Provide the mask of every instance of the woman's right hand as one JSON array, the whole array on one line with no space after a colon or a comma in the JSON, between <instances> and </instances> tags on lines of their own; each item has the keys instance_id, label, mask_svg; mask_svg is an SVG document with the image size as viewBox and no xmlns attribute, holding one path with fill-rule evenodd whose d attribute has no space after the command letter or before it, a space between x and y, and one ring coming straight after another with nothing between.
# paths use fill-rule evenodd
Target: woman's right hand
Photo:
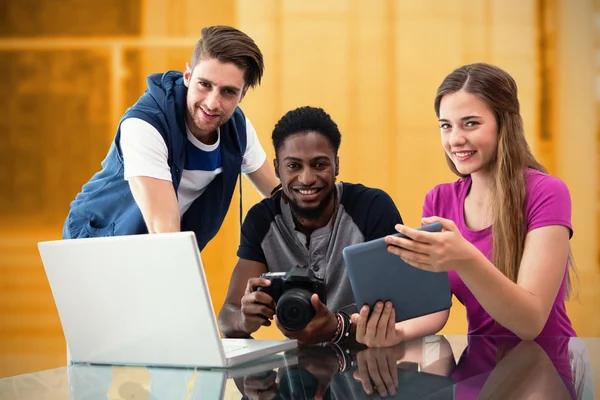
<instances>
[{"instance_id":1,"label":"woman's right hand","mask_svg":"<svg viewBox=\"0 0 600 400\"><path fill-rule=\"evenodd\" d=\"M404 331L400 325L395 323L395 311L390 301L385 303L385 305L381 302L377 302L371 315L369 318L370 307L366 305L362 307L359 313L351 316L352 321L356 326L356 340L360 343L367 345L369 347L386 347L393 346L404 340Z\"/></svg>"}]
</instances>

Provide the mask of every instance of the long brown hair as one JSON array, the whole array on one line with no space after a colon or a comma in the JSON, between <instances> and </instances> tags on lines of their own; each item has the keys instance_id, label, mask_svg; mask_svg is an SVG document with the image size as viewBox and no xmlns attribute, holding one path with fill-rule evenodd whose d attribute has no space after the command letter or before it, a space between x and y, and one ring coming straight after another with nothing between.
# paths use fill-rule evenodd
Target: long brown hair
<instances>
[{"instance_id":1,"label":"long brown hair","mask_svg":"<svg viewBox=\"0 0 600 400\"><path fill-rule=\"evenodd\" d=\"M527 169L530 168L547 173L546 169L536 161L525 138L517 91L517 86L513 78L506 72L498 67L483 63L477 63L460 67L447 76L438 89L434 104L436 114L439 118L440 104L443 96L462 90L472 94L483 100L495 115L498 128L498 141L497 152L491 166L492 175L491 190L493 222L492 235L492 248L493 264L506 276L514 282L518 279L520 263L523 255L526 233L525 201L527 193ZM454 174L463 177L458 171L450 158L446 155L447 164ZM569 264L575 273L573 259L569 250ZM570 278L567 287L567 295L570 290Z\"/></svg>"}]
</instances>

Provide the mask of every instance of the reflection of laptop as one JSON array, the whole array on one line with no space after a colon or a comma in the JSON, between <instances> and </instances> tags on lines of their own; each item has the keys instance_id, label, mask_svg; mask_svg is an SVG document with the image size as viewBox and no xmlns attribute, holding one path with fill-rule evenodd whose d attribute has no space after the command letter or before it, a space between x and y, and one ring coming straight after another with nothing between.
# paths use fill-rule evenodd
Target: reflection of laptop
<instances>
[{"instance_id":1,"label":"reflection of laptop","mask_svg":"<svg viewBox=\"0 0 600 400\"><path fill-rule=\"evenodd\" d=\"M192 232L109 237L42 242L38 245L73 362L82 362L95 364L218 367L226 367L243 363L268 355L296 347L296 340L273 341L244 339L220 339L218 328L195 236Z\"/></svg>"},{"instance_id":2,"label":"reflection of laptop","mask_svg":"<svg viewBox=\"0 0 600 400\"><path fill-rule=\"evenodd\" d=\"M226 369L163 368L159 367L138 368L134 367L114 367L99 365L75 364L67 368L69 382L70 398L75 399L86 399L105 398L112 388L123 398L174 399L187 399L191 400L210 399L221 399L234 397L242 388L236 387L232 379L248 377L255 377L259 379L275 369L285 368L298 364L298 358L292 354L278 354L268 356L242 366Z\"/></svg>"}]
</instances>

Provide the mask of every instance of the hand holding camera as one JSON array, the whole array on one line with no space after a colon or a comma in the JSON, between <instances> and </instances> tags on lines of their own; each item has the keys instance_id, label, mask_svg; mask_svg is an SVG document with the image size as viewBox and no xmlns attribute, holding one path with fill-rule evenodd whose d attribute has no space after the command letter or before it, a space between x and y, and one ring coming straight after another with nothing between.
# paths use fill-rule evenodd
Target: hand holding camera
<instances>
[{"instance_id":1,"label":"hand holding camera","mask_svg":"<svg viewBox=\"0 0 600 400\"><path fill-rule=\"evenodd\" d=\"M246 287L245 293L241 300L241 312L240 331L250 334L256 331L262 326L270 326L275 310L275 303L272 297L267 293L263 291L255 291L255 287L269 287L271 282L268 279L260 278L250 278Z\"/></svg>"},{"instance_id":2,"label":"hand holding camera","mask_svg":"<svg viewBox=\"0 0 600 400\"><path fill-rule=\"evenodd\" d=\"M296 339L300 345L311 345L329 341L334 335L337 330L338 324L338 320L335 314L327 309L327 307L321 302L316 294L313 294L310 301L315 313L313 318L305 327L299 330L289 330L282 324L277 316L274 317L277 326L282 333L287 337L291 339Z\"/></svg>"},{"instance_id":3,"label":"hand holding camera","mask_svg":"<svg viewBox=\"0 0 600 400\"><path fill-rule=\"evenodd\" d=\"M313 344L331 340L337 329L337 318L334 313L330 312L325 305L326 297L326 287L323 280L315 275L311 269L301 266L296 266L286 273L280 272L262 274L261 278L269 281L270 285L257 285L256 291L270 296L275 304L275 320L279 329L287 337L298 340L300 344Z\"/></svg>"}]
</instances>

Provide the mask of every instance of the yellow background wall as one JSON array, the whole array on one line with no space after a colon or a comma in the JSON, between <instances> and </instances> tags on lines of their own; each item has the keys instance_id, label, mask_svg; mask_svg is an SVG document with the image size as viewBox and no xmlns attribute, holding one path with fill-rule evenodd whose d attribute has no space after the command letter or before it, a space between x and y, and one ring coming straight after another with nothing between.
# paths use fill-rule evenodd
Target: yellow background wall
<instances>
[{"instance_id":1,"label":"yellow background wall","mask_svg":"<svg viewBox=\"0 0 600 400\"><path fill-rule=\"evenodd\" d=\"M252 36L264 53L266 70L262 85L247 95L241 106L252 121L270 160L274 155L269 135L276 121L289 109L303 105L321 106L330 113L342 130L339 179L384 189L393 197L407 225L418 225L424 195L434 184L455 179L445 164L433 107L434 92L444 76L460 65L480 61L498 64L517 80L528 142L540 160L568 184L572 194L575 235L572 242L580 276L580 297L569 304L569 312L579 335L600 337L600 283L598 226L600 200L598 106L596 83L600 73L594 54L600 53L600 33L592 18L600 12L599 0L428 0L384 0L368 2L353 0L227 0L216 2L189 0L73 1L7 0L0 16L0 136L0 180L3 189L0 198L0 377L64 365L64 338L36 247L37 241L58 239L69 202L98 167L106 153L121 114L144 91L146 74L172 69L183 70L203 25L232 24ZM202 253L216 312L222 306L239 240L237 196L220 233ZM443 333L466 333L464 309L457 303ZM244 211L260 199L245 179ZM278 337L276 329L264 329L258 337Z\"/></svg>"}]
</instances>

